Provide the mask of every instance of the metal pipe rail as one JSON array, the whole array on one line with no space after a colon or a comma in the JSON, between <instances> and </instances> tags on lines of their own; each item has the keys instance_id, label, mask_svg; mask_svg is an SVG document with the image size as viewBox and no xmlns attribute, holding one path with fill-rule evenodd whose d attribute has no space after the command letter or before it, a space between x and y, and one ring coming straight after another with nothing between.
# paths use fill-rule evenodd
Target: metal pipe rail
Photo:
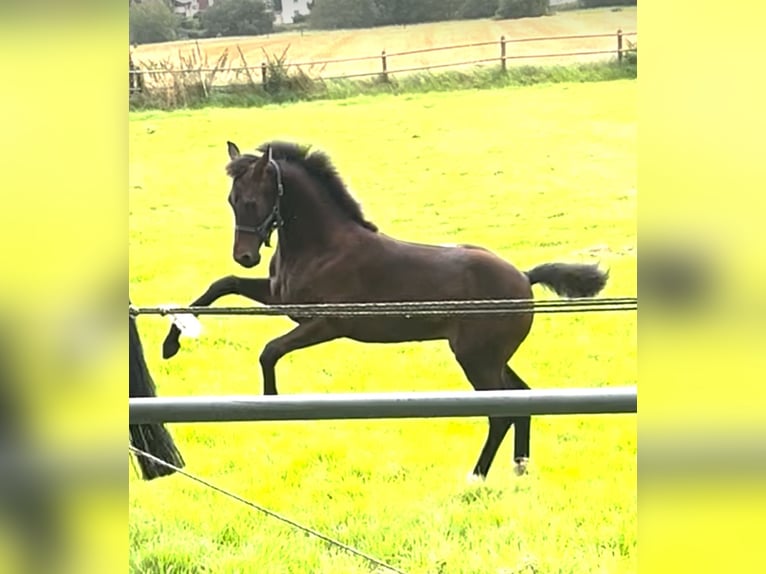
<instances>
[{"instance_id":1,"label":"metal pipe rail","mask_svg":"<svg viewBox=\"0 0 766 574\"><path fill-rule=\"evenodd\" d=\"M450 392L315 394L268 396L255 395L137 398L129 399L129 424L323 420L468 417L495 416L604 414L637 413L637 386L624 387Z\"/></svg>"}]
</instances>

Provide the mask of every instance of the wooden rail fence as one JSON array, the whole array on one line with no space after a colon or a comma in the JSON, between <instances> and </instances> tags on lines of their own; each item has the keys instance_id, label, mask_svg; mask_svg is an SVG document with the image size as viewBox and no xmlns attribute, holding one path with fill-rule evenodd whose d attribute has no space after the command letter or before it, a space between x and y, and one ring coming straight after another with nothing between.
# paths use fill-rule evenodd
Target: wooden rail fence
<instances>
[{"instance_id":1,"label":"wooden rail fence","mask_svg":"<svg viewBox=\"0 0 766 574\"><path fill-rule=\"evenodd\" d=\"M317 76L315 80L334 80L378 76L386 82L392 75L444 68L493 63L498 62L502 70L506 72L509 61L544 58L563 58L604 55L615 56L619 62L623 61L625 53L635 49L630 45L626 47L625 38L635 36L637 32L625 32L620 29L614 33L521 38L508 38L504 35L498 40L451 45L395 52L381 51L380 55L376 55L298 62L285 62L282 67L285 71L294 68L301 69L354 62L380 60L379 69L325 76ZM171 74L196 74L202 79L205 73L212 75L209 82L203 81L206 90L213 87L213 77L217 74L246 73L251 83L255 76L259 76L262 85L269 81L269 67L267 62L261 62L259 66L231 66L224 68L205 67L172 69L164 68L147 68L135 63L131 56L130 63L130 92L135 93L146 89L146 76L159 76ZM484 47L498 45L498 55L495 56L391 69L391 59L432 52ZM600 39L598 38L615 38L615 49L583 50L559 52L527 53L513 54L508 52L513 44L533 42ZM223 86L233 84L228 80Z\"/></svg>"}]
</instances>

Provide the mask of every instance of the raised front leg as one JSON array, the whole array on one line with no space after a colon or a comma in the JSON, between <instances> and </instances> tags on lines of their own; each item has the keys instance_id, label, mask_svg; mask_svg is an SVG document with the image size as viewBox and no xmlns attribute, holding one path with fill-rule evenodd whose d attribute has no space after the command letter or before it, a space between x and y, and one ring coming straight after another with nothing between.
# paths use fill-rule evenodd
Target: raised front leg
<instances>
[{"instance_id":1,"label":"raised front leg","mask_svg":"<svg viewBox=\"0 0 766 574\"><path fill-rule=\"evenodd\" d=\"M208 306L220 298L227 295L241 295L260 303L268 304L273 301L270 289L270 280L262 278L255 279L232 276L226 276L212 283L203 295L196 299L190 306ZM168 359L174 356L180 348L180 329L173 323L163 343L163 358Z\"/></svg>"},{"instance_id":2,"label":"raised front leg","mask_svg":"<svg viewBox=\"0 0 766 574\"><path fill-rule=\"evenodd\" d=\"M332 328L329 322L325 319L318 318L305 323L301 324L291 331L269 342L265 347L260 357L263 375L264 395L277 395L275 368L278 361L287 354L295 350L308 347L338 338L340 334L337 330Z\"/></svg>"}]
</instances>

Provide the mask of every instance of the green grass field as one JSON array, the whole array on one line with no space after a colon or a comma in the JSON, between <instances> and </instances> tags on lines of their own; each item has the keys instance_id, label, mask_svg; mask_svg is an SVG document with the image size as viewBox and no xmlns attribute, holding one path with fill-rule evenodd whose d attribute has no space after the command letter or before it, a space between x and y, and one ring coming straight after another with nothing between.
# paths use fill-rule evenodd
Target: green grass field
<instances>
[{"instance_id":1,"label":"green grass field","mask_svg":"<svg viewBox=\"0 0 766 574\"><path fill-rule=\"evenodd\" d=\"M231 260L232 216L226 201L229 183L224 171L227 138L248 150L273 137L310 143L328 152L370 218L387 234L430 243L469 242L486 246L524 269L549 261L601 261L612 273L603 296L631 296L636 294L636 80L548 85L478 91L369 97L258 108L135 113L130 116L130 296L135 304L189 303L215 278L232 273L266 276L266 261L249 273ZM512 471L510 433L483 486L466 482L486 435L486 419L176 425L170 426L191 472L374 555L410 573L622 574L636 572L636 421L634 415L533 418L531 474L517 478ZM131 572L140 573L339 573L384 572L178 475L144 484L131 472L130 505ZM276 368L280 393L464 390L471 389L444 342L386 346L337 341L288 355ZM511 362L532 388L636 385L636 313L538 315L530 336ZM182 339L182 351L171 361L161 361L160 348L169 323L158 316L138 319L145 352L160 395L245 394L262 392L258 355L266 342L290 328L286 318L205 317L201 339ZM249 304L230 297L219 304Z\"/></svg>"}]
</instances>

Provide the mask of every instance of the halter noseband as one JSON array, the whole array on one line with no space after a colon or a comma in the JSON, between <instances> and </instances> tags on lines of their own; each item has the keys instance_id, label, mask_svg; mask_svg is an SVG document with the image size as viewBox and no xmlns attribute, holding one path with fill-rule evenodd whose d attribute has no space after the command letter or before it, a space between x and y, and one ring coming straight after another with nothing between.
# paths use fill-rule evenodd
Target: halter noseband
<instances>
[{"instance_id":1,"label":"halter noseband","mask_svg":"<svg viewBox=\"0 0 766 574\"><path fill-rule=\"evenodd\" d=\"M256 227L239 225L235 223L235 229L238 232L251 233L258 235L266 246L270 248L270 237L273 230L282 227L284 223L281 213L281 199L284 193L281 171L279 165L272 157L271 148L269 148L269 154L268 163L273 166L276 172L277 190L277 196L270 214L265 218L263 222Z\"/></svg>"}]
</instances>

